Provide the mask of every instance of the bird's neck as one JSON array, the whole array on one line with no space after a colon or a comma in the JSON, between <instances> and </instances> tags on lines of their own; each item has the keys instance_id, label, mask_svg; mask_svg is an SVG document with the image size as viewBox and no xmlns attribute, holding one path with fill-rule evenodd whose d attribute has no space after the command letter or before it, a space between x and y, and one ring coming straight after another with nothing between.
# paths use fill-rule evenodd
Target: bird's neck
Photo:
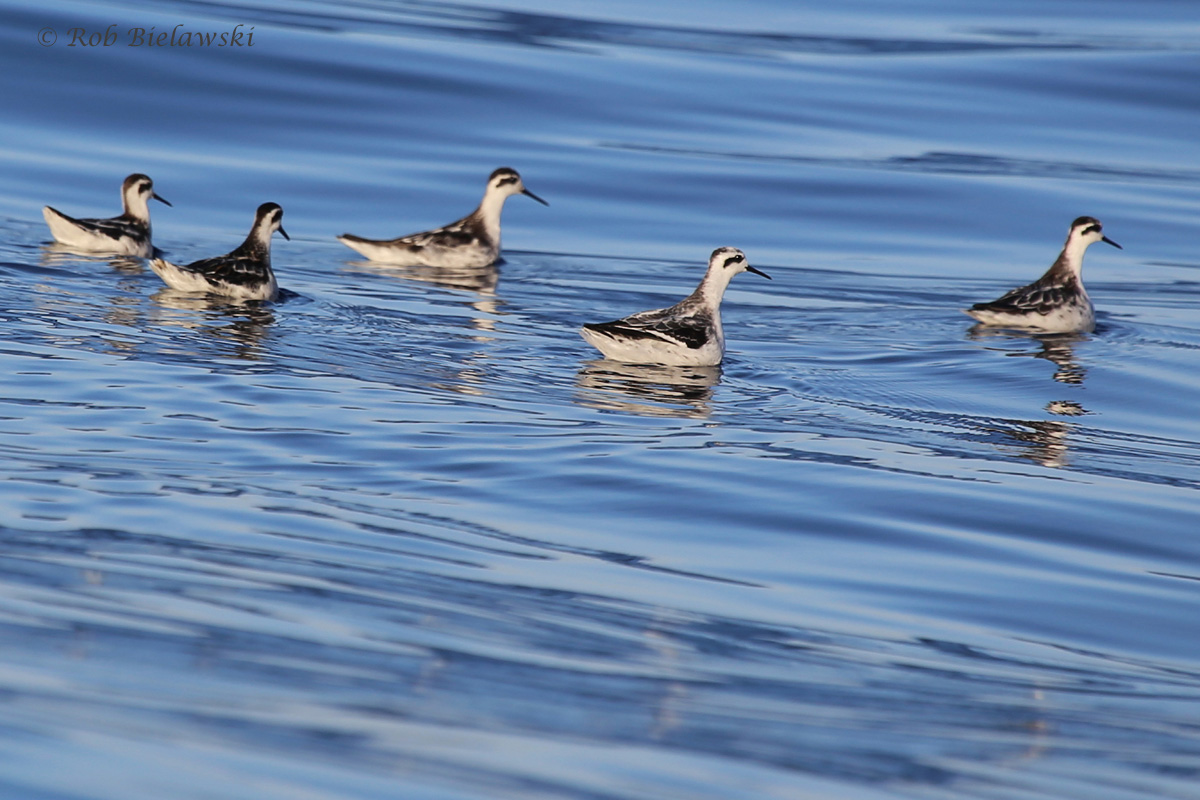
<instances>
[{"instance_id":1,"label":"bird's neck","mask_svg":"<svg viewBox=\"0 0 1200 800\"><path fill-rule=\"evenodd\" d=\"M474 215L479 221L490 238L498 242L500 237L500 222L501 214L507 195L499 192L486 192Z\"/></svg>"},{"instance_id":2,"label":"bird's neck","mask_svg":"<svg viewBox=\"0 0 1200 800\"><path fill-rule=\"evenodd\" d=\"M1087 240L1072 237L1067 240L1062 251L1050 269L1050 272L1061 278L1073 278L1077 280L1081 278L1083 259L1085 253L1090 244Z\"/></svg>"},{"instance_id":3,"label":"bird's neck","mask_svg":"<svg viewBox=\"0 0 1200 800\"><path fill-rule=\"evenodd\" d=\"M733 276L729 270L723 269L710 269L692 295L714 308L718 307Z\"/></svg>"},{"instance_id":4,"label":"bird's neck","mask_svg":"<svg viewBox=\"0 0 1200 800\"><path fill-rule=\"evenodd\" d=\"M243 243L238 249L239 254L269 259L271 239L273 231L269 225L263 224L257 224L250 232Z\"/></svg>"},{"instance_id":5,"label":"bird's neck","mask_svg":"<svg viewBox=\"0 0 1200 800\"><path fill-rule=\"evenodd\" d=\"M148 226L149 224L149 214L147 198L140 194L135 192L131 192L123 196L124 217L140 221Z\"/></svg>"}]
</instances>

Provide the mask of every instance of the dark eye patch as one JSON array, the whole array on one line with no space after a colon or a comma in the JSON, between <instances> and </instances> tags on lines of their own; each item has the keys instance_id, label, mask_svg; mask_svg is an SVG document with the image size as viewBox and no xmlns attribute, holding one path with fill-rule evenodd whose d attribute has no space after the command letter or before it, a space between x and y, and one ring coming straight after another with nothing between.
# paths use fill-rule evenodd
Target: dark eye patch
<instances>
[{"instance_id":1,"label":"dark eye patch","mask_svg":"<svg viewBox=\"0 0 1200 800\"><path fill-rule=\"evenodd\" d=\"M739 254L731 257L726 260L724 266L729 266L730 264L739 263L744 261L744 256Z\"/></svg>"},{"instance_id":2,"label":"dark eye patch","mask_svg":"<svg viewBox=\"0 0 1200 800\"><path fill-rule=\"evenodd\" d=\"M1093 224L1084 229L1083 234L1089 234L1101 231L1101 226Z\"/></svg>"},{"instance_id":3,"label":"dark eye patch","mask_svg":"<svg viewBox=\"0 0 1200 800\"><path fill-rule=\"evenodd\" d=\"M506 176L501 179L498 184L500 186L515 184L519 179L515 176Z\"/></svg>"}]
</instances>

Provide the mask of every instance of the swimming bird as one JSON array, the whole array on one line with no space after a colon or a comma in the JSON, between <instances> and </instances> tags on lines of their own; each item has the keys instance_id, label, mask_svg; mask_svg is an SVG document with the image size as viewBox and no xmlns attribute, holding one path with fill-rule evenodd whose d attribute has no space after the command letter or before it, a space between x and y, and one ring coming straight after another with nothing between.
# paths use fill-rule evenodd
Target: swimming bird
<instances>
[{"instance_id":1,"label":"swimming bird","mask_svg":"<svg viewBox=\"0 0 1200 800\"><path fill-rule=\"evenodd\" d=\"M1120 245L1103 235L1101 223L1093 217L1081 216L1072 222L1066 242L1056 261L1043 276L1031 284L1011 290L994 301L974 304L966 313L986 325L1029 329L1051 333L1093 331L1095 324L1094 307L1084 288L1081 276L1083 256L1090 244L1101 241L1123 250Z\"/></svg>"},{"instance_id":2,"label":"swimming bird","mask_svg":"<svg viewBox=\"0 0 1200 800\"><path fill-rule=\"evenodd\" d=\"M583 325L581 336L610 359L626 362L677 365L711 366L721 363L724 351L724 339L720 313L720 303L730 280L739 273L749 271L769 279L769 275L750 265L742 251L731 247L721 247L712 252L706 274L695 291L682 301L671 307L640 312L612 322Z\"/></svg>"},{"instance_id":3,"label":"swimming bird","mask_svg":"<svg viewBox=\"0 0 1200 800\"><path fill-rule=\"evenodd\" d=\"M511 168L501 167L490 175L483 198L478 208L466 217L441 228L388 240L372 240L346 233L337 239L371 260L410 266L480 267L492 265L499 257L501 246L500 216L505 201L510 195L523 194L548 207L546 201L526 189L519 174Z\"/></svg>"},{"instance_id":4,"label":"swimming bird","mask_svg":"<svg viewBox=\"0 0 1200 800\"><path fill-rule=\"evenodd\" d=\"M136 173L125 178L122 187L123 214L107 219L75 219L49 206L43 207L43 216L56 242L79 250L137 256L147 258L153 255L148 200L153 198L171 207L169 202L154 192L152 180L144 174Z\"/></svg>"},{"instance_id":5,"label":"swimming bird","mask_svg":"<svg viewBox=\"0 0 1200 800\"><path fill-rule=\"evenodd\" d=\"M277 230L286 239L291 239L282 227L282 209L277 203L267 202L258 207L252 229L243 243L228 254L179 266L160 258L151 261L150 266L169 287L184 291L203 292L225 296L237 300L270 300L275 298L278 288L270 262L271 235Z\"/></svg>"}]
</instances>

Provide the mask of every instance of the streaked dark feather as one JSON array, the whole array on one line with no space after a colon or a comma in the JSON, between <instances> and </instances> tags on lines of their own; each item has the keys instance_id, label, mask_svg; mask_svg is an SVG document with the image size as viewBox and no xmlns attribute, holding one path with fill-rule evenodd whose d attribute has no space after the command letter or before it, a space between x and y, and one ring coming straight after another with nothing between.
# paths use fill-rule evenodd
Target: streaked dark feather
<instances>
[{"instance_id":1,"label":"streaked dark feather","mask_svg":"<svg viewBox=\"0 0 1200 800\"><path fill-rule=\"evenodd\" d=\"M124 237L140 238L145 236L148 230L147 226L138 220L122 216L108 219L85 219L73 220L78 224L96 233L106 236L115 240L119 240Z\"/></svg>"},{"instance_id":2,"label":"streaked dark feather","mask_svg":"<svg viewBox=\"0 0 1200 800\"><path fill-rule=\"evenodd\" d=\"M458 247L480 244L483 237L482 226L472 215L443 227L398 238L392 242L397 245L407 245L414 250L419 250L429 246Z\"/></svg>"},{"instance_id":3,"label":"streaked dark feather","mask_svg":"<svg viewBox=\"0 0 1200 800\"><path fill-rule=\"evenodd\" d=\"M181 268L201 275L213 283L225 283L231 285L253 287L270 280L270 270L269 263L257 258L238 255L234 252L228 255L198 261Z\"/></svg>"},{"instance_id":4,"label":"streaked dark feather","mask_svg":"<svg viewBox=\"0 0 1200 800\"><path fill-rule=\"evenodd\" d=\"M1078 284L1074 281L1064 283L1057 280L1051 281L1043 279L1029 285L1011 290L994 301L974 304L971 309L1015 313L1033 313L1046 314L1069 303L1078 293Z\"/></svg>"},{"instance_id":5,"label":"streaked dark feather","mask_svg":"<svg viewBox=\"0 0 1200 800\"><path fill-rule=\"evenodd\" d=\"M602 323L585 323L584 327L615 338L646 339L682 344L690 349L699 349L709 342L711 322L707 314L699 313L680 317L673 308L642 312L623 319Z\"/></svg>"}]
</instances>

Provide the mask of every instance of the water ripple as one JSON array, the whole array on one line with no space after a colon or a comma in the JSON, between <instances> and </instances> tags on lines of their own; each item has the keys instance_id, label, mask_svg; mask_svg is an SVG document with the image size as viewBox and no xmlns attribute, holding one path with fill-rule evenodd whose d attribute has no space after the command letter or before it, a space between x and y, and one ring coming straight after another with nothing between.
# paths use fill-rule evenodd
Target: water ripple
<instances>
[{"instance_id":1,"label":"water ripple","mask_svg":"<svg viewBox=\"0 0 1200 800\"><path fill-rule=\"evenodd\" d=\"M215 10L238 18L319 31L353 30L404 35L442 36L459 39L501 42L531 47L590 48L598 45L770 57L814 54L868 56L923 55L1035 51L1039 52L1195 50L1195 43L1164 29L1151 36L1079 34L1047 30L977 27L958 33L944 32L942 38L816 35L763 31L737 31L695 27L634 23L498 8L493 6L411 0L382 6L368 2L341 3L336 14L301 5L282 9L274 5L178 0L172 4L182 9Z\"/></svg>"},{"instance_id":2,"label":"water ripple","mask_svg":"<svg viewBox=\"0 0 1200 800\"><path fill-rule=\"evenodd\" d=\"M992 154L932 151L912 156L903 155L864 159L716 151L622 142L602 142L600 146L619 150L676 155L708 159L761 161L771 163L803 164L812 166L937 174L1033 178L1051 180L1162 182L1192 184L1200 183L1200 171L1183 168L1168 170L1010 157Z\"/></svg>"},{"instance_id":3,"label":"water ripple","mask_svg":"<svg viewBox=\"0 0 1200 800\"><path fill-rule=\"evenodd\" d=\"M0 795L31 799L530 798L751 797L1192 798L1200 775L1200 661L1196 654L1200 426L1195 415L1197 324L1194 25L1177 2L1079 8L1042 3L1016 27L1011 4L863 3L825 10L778 3L517 7L421 2L20 3L8 6L0 62L9 76L0 176L0 510ZM168 291L142 260L83 256L47 243L41 204L87 214L113 208L121 175L149 172L177 206L155 214L155 242L184 260L227 251L263 198L282 202L294 237L272 253L285 295L276 303L237 304ZM776 280L732 282L722 307L728 350L719 369L679 369L603 362L578 335L579 325L673 302L695 289L708 251L737 244ZM552 208L505 210L505 261L483 270L382 269L356 261L332 237L343 230L414 231L468 210L489 170L508 162L536 179ZM959 309L1036 276L1078 214L1096 213L1128 249L1088 255L1087 281L1100 312L1095 333L1052 337L977 330ZM254 50L39 47L39 28L113 24L258 25Z\"/></svg>"}]
</instances>

